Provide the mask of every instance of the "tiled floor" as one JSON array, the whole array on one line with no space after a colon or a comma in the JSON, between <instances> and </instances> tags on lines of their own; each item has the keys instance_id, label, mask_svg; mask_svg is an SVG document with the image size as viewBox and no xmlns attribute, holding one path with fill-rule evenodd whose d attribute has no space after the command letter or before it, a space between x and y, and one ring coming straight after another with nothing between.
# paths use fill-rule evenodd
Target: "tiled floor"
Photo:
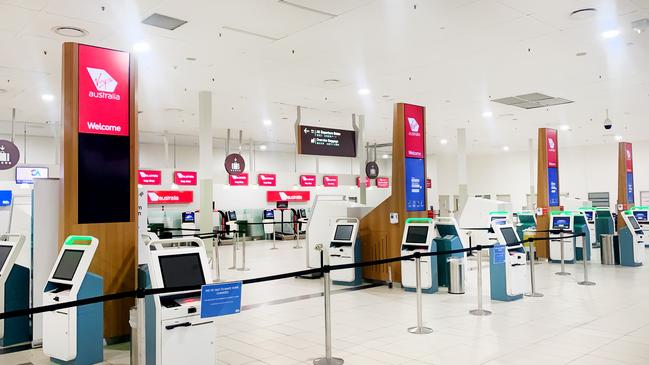
<instances>
[{"instance_id":1,"label":"tiled floor","mask_svg":"<svg viewBox=\"0 0 649 365\"><path fill-rule=\"evenodd\" d=\"M484 262L485 285L484 290L485 306L494 313L487 317L470 316L467 311L476 307L476 277L475 262L470 262L466 295L449 295L443 289L437 294L424 296L423 313L425 324L435 330L430 335L411 335L405 329L415 324L416 295L383 286L357 291L343 292L332 296L333 336L333 355L344 358L346 364L588 364L649 364L649 269L645 266L637 268L602 266L596 261L591 265L590 278L598 284L592 287L578 286L584 272L581 265L567 265L573 275L565 277L554 275L559 265L545 263L537 266L537 289L546 295L541 298L528 298L508 303L489 301L488 263ZM275 365L307 364L324 353L323 298L317 297L273 305L256 305L238 315L218 318L218 364L266 364ZM291 249L293 242L280 242L278 250L269 250L270 242L249 244L247 254L250 271L223 270L222 279L231 280L304 269L304 251ZM321 292L321 281L292 278L274 282L244 286L244 305L265 303L273 300ZM40 349L0 356L0 365L27 363L47 364ZM107 349L107 364L129 364L128 352ZM221 268L231 266L232 252L230 247L222 247L221 252Z\"/></svg>"}]
</instances>

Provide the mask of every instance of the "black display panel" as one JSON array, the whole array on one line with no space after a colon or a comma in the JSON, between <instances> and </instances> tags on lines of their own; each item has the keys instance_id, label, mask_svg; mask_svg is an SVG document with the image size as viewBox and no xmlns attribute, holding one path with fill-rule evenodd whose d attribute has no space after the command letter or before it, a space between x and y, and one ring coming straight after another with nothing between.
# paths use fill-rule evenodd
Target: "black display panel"
<instances>
[{"instance_id":1,"label":"black display panel","mask_svg":"<svg viewBox=\"0 0 649 365\"><path fill-rule=\"evenodd\" d=\"M356 157L356 136L355 131L300 125L299 130L300 140L298 146L300 154L329 156L346 157Z\"/></svg>"},{"instance_id":2,"label":"black display panel","mask_svg":"<svg viewBox=\"0 0 649 365\"><path fill-rule=\"evenodd\" d=\"M307 218L307 214L305 209L300 209L299 212L299 216L302 218Z\"/></svg>"},{"instance_id":3,"label":"black display panel","mask_svg":"<svg viewBox=\"0 0 649 365\"><path fill-rule=\"evenodd\" d=\"M0 245L0 269L3 267L12 249L12 246L2 245Z\"/></svg>"},{"instance_id":4,"label":"black display panel","mask_svg":"<svg viewBox=\"0 0 649 365\"><path fill-rule=\"evenodd\" d=\"M65 249L62 255L58 265L52 277L53 279L69 281L73 279L76 272L81 259L83 257L84 251L80 250Z\"/></svg>"},{"instance_id":5,"label":"black display panel","mask_svg":"<svg viewBox=\"0 0 649 365\"><path fill-rule=\"evenodd\" d=\"M195 213L193 212L183 212L181 217L182 221L182 223L195 223Z\"/></svg>"},{"instance_id":6,"label":"black display panel","mask_svg":"<svg viewBox=\"0 0 649 365\"><path fill-rule=\"evenodd\" d=\"M593 213L595 212L591 211L585 211L584 214L586 218L586 220L591 221L593 220Z\"/></svg>"},{"instance_id":7,"label":"black display panel","mask_svg":"<svg viewBox=\"0 0 649 365\"><path fill-rule=\"evenodd\" d=\"M406 237L406 243L410 243L427 244L428 242L426 241L429 227L427 226L409 226Z\"/></svg>"},{"instance_id":8,"label":"black display panel","mask_svg":"<svg viewBox=\"0 0 649 365\"><path fill-rule=\"evenodd\" d=\"M231 221L236 221L237 219L236 212L234 211L229 211L228 214L228 219Z\"/></svg>"},{"instance_id":9,"label":"black display panel","mask_svg":"<svg viewBox=\"0 0 649 365\"><path fill-rule=\"evenodd\" d=\"M187 286L196 286L205 284L205 280L200 258L199 253L191 253L187 254L162 256L159 257L159 261L164 288L169 288Z\"/></svg>"},{"instance_id":10,"label":"black display panel","mask_svg":"<svg viewBox=\"0 0 649 365\"><path fill-rule=\"evenodd\" d=\"M505 244L508 244L517 243L519 240L516 233L513 228L509 227L503 227L505 228L501 228L501 232L505 241Z\"/></svg>"},{"instance_id":11,"label":"black display panel","mask_svg":"<svg viewBox=\"0 0 649 365\"><path fill-rule=\"evenodd\" d=\"M129 222L131 214L130 197L130 140L128 136L116 136L82 133L78 133L78 224L98 223Z\"/></svg>"},{"instance_id":12,"label":"black display panel","mask_svg":"<svg viewBox=\"0 0 649 365\"><path fill-rule=\"evenodd\" d=\"M636 219L633 215L627 217L632 227L635 231L642 230L641 226L639 224Z\"/></svg>"},{"instance_id":13,"label":"black display panel","mask_svg":"<svg viewBox=\"0 0 649 365\"><path fill-rule=\"evenodd\" d=\"M276 207L279 209L287 209L288 207L288 201L277 201L276 203Z\"/></svg>"},{"instance_id":14,"label":"black display panel","mask_svg":"<svg viewBox=\"0 0 649 365\"><path fill-rule=\"evenodd\" d=\"M270 210L264 210L264 219L274 219L274 211L269 209Z\"/></svg>"},{"instance_id":15,"label":"black display panel","mask_svg":"<svg viewBox=\"0 0 649 365\"><path fill-rule=\"evenodd\" d=\"M353 229L353 225L338 225L337 224L336 229L334 236L334 241L350 241L352 237Z\"/></svg>"}]
</instances>

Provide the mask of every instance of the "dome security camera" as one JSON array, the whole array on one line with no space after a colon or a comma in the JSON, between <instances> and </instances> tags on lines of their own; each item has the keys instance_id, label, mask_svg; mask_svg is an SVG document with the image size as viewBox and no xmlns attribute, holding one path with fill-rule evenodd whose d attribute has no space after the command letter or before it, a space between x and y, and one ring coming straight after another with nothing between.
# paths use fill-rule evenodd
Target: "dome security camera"
<instances>
[{"instance_id":1,"label":"dome security camera","mask_svg":"<svg viewBox=\"0 0 649 365\"><path fill-rule=\"evenodd\" d=\"M606 111L606 118L604 121L604 129L607 130L611 130L613 126L613 122L609 119L608 112L608 108Z\"/></svg>"}]
</instances>

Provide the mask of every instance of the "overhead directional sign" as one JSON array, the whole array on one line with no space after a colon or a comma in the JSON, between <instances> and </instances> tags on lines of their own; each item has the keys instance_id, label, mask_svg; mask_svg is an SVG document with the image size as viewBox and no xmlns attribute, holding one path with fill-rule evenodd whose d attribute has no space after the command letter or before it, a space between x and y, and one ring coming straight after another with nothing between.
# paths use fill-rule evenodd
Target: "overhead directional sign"
<instances>
[{"instance_id":1,"label":"overhead directional sign","mask_svg":"<svg viewBox=\"0 0 649 365\"><path fill-rule=\"evenodd\" d=\"M356 136L355 131L301 125L299 127L298 154L345 157L356 157Z\"/></svg>"}]
</instances>

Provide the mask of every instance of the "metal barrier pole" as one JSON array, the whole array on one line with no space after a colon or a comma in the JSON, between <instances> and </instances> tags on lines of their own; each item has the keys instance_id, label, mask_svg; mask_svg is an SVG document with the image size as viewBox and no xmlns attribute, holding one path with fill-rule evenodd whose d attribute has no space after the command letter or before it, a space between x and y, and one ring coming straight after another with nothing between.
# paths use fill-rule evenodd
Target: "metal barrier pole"
<instances>
[{"instance_id":1,"label":"metal barrier pole","mask_svg":"<svg viewBox=\"0 0 649 365\"><path fill-rule=\"evenodd\" d=\"M589 281L588 274L588 261L586 253L586 241L587 240L583 239L582 248L582 256L584 271L584 280L580 282L576 283L579 285L589 286L593 286L597 284L596 283L591 281Z\"/></svg>"},{"instance_id":2,"label":"metal barrier pole","mask_svg":"<svg viewBox=\"0 0 649 365\"><path fill-rule=\"evenodd\" d=\"M212 240L213 244L213 257L212 262L213 266L213 270L215 273L215 281L217 282L221 280L220 264L219 245L219 239L214 239Z\"/></svg>"},{"instance_id":3,"label":"metal barrier pole","mask_svg":"<svg viewBox=\"0 0 649 365\"><path fill-rule=\"evenodd\" d=\"M273 230L272 234L271 232L273 241L273 245L271 249L271 250L275 250L277 249L276 244L276 237L274 227L274 222L273 224Z\"/></svg>"},{"instance_id":4,"label":"metal barrier pole","mask_svg":"<svg viewBox=\"0 0 649 365\"><path fill-rule=\"evenodd\" d=\"M392 271L391 264L389 263L387 264L388 270L388 288L391 289L393 288Z\"/></svg>"},{"instance_id":5,"label":"metal barrier pole","mask_svg":"<svg viewBox=\"0 0 649 365\"><path fill-rule=\"evenodd\" d=\"M564 250L564 246L563 231L560 231L560 249L561 267L561 271L554 274L564 276L572 275L571 274L565 271L565 265Z\"/></svg>"},{"instance_id":6,"label":"metal barrier pole","mask_svg":"<svg viewBox=\"0 0 649 365\"><path fill-rule=\"evenodd\" d=\"M478 264L477 282L478 286L478 309L468 311L470 314L478 316L486 316L492 314L492 312L488 310L483 310L482 285L482 249L480 249L477 256Z\"/></svg>"},{"instance_id":7,"label":"metal barrier pole","mask_svg":"<svg viewBox=\"0 0 649 365\"><path fill-rule=\"evenodd\" d=\"M237 270L240 271L248 271L251 269L247 268L246 267L246 237L247 236L243 235L242 240L242 267Z\"/></svg>"},{"instance_id":8,"label":"metal barrier pole","mask_svg":"<svg viewBox=\"0 0 649 365\"><path fill-rule=\"evenodd\" d=\"M545 296L541 293L536 292L535 273L535 256L536 254L535 245L534 240L530 241L530 266L531 288L531 292L529 293L525 293L525 296L532 297L541 297Z\"/></svg>"},{"instance_id":9,"label":"metal barrier pole","mask_svg":"<svg viewBox=\"0 0 649 365\"><path fill-rule=\"evenodd\" d=\"M300 224L297 224L296 227L296 241L294 246L292 247L295 249L299 249L303 248L300 244Z\"/></svg>"},{"instance_id":10,"label":"metal barrier pole","mask_svg":"<svg viewBox=\"0 0 649 365\"><path fill-rule=\"evenodd\" d=\"M417 307L417 326L408 328L408 332L415 334L429 334L434 331L430 328L423 326L422 311L422 299L421 276L421 261L420 257L415 257L416 273L416 285Z\"/></svg>"},{"instance_id":11,"label":"metal barrier pole","mask_svg":"<svg viewBox=\"0 0 649 365\"><path fill-rule=\"evenodd\" d=\"M227 269L236 269L237 263L237 256L236 252L237 250L238 234L235 233L234 240L232 245L233 255L233 261L232 266Z\"/></svg>"},{"instance_id":12,"label":"metal barrier pole","mask_svg":"<svg viewBox=\"0 0 649 365\"><path fill-rule=\"evenodd\" d=\"M145 307L145 297L140 298L138 297L136 302L137 306L137 315L138 313L137 322L137 352L137 360L139 365L143 365L146 364L146 338Z\"/></svg>"},{"instance_id":13,"label":"metal barrier pole","mask_svg":"<svg viewBox=\"0 0 649 365\"><path fill-rule=\"evenodd\" d=\"M341 358L336 358L332 357L331 330L331 304L330 300L331 292L331 282L329 270L325 270L323 279L324 291L325 319L325 357L315 359L313 362L314 365L342 365L345 361Z\"/></svg>"}]
</instances>

